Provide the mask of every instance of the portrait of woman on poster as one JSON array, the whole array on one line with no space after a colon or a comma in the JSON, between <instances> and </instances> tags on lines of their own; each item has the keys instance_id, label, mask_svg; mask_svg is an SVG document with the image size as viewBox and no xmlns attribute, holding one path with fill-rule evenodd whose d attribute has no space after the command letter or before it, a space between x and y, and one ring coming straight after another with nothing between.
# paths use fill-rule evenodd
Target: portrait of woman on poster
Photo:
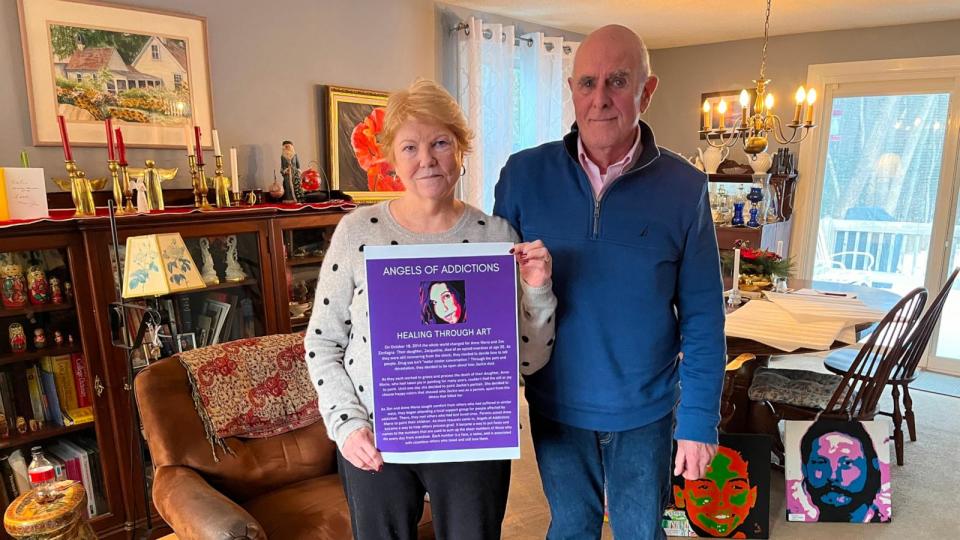
<instances>
[{"instance_id":1,"label":"portrait of woman on poster","mask_svg":"<svg viewBox=\"0 0 960 540\"><path fill-rule=\"evenodd\" d=\"M465 288L464 281L433 281L431 282L421 282L420 287L419 298L421 309L421 316L423 324L454 324L466 322Z\"/></svg>"}]
</instances>

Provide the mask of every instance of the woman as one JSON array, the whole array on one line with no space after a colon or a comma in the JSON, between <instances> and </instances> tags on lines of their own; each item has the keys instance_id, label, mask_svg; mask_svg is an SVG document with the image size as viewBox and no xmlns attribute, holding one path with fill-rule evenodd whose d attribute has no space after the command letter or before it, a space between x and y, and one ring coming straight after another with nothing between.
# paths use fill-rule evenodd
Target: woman
<instances>
[{"instance_id":1,"label":"woman","mask_svg":"<svg viewBox=\"0 0 960 540\"><path fill-rule=\"evenodd\" d=\"M424 324L454 324L464 322L466 318L466 308L462 281L437 281L421 283L419 296L421 307L421 315Z\"/></svg>"},{"instance_id":2,"label":"woman","mask_svg":"<svg viewBox=\"0 0 960 540\"><path fill-rule=\"evenodd\" d=\"M488 461L407 465L384 463L373 441L372 382L364 257L363 246L375 245L518 241L518 237L504 219L489 216L455 198L454 192L462 170L463 157L469 150L472 135L455 100L435 82L419 80L406 90L393 94L388 100L381 146L405 189L400 198L353 211L341 221L332 238L320 272L315 307L305 339L308 367L319 397L319 406L330 436L339 449L340 472L347 495L355 538L414 538L425 492L429 492L434 526L439 539L499 539L507 498L510 473L510 461ZM521 373L533 373L548 361L554 336L553 313L557 302L551 287L550 254L540 241L516 244L513 250L521 279Z\"/></svg>"}]
</instances>

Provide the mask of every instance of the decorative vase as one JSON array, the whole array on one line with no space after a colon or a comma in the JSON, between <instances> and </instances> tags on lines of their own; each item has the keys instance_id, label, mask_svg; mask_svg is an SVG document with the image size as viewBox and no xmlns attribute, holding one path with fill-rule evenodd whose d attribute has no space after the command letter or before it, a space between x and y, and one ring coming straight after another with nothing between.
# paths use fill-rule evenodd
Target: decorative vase
<instances>
[{"instance_id":1,"label":"decorative vase","mask_svg":"<svg viewBox=\"0 0 960 540\"><path fill-rule=\"evenodd\" d=\"M756 228L761 225L758 219L760 211L759 206L760 201L763 199L762 187L755 183L751 188L747 198L751 203L751 207L749 211L750 218L747 224L748 227Z\"/></svg>"},{"instance_id":2,"label":"decorative vase","mask_svg":"<svg viewBox=\"0 0 960 540\"><path fill-rule=\"evenodd\" d=\"M25 306L27 302L27 287L21 267L16 264L8 264L0 268L0 276L2 276L2 284L0 284L0 294L2 294L2 303L5 308L20 308Z\"/></svg>"},{"instance_id":3,"label":"decorative vase","mask_svg":"<svg viewBox=\"0 0 960 540\"><path fill-rule=\"evenodd\" d=\"M34 265L29 268L27 275L30 303L34 305L41 305L49 302L49 285L43 269L39 265Z\"/></svg>"},{"instance_id":4,"label":"decorative vase","mask_svg":"<svg viewBox=\"0 0 960 540\"><path fill-rule=\"evenodd\" d=\"M755 174L765 174L771 168L773 161L772 156L766 151L754 155L747 161Z\"/></svg>"}]
</instances>

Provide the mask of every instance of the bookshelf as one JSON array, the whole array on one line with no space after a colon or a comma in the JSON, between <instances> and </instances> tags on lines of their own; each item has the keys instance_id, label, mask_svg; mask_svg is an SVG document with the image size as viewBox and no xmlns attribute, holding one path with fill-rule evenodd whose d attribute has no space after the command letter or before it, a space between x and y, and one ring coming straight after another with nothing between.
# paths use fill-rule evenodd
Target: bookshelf
<instances>
[{"instance_id":1,"label":"bookshelf","mask_svg":"<svg viewBox=\"0 0 960 540\"><path fill-rule=\"evenodd\" d=\"M789 242L792 214L795 196L796 183L798 175L794 173L789 175L772 175L770 179L771 189L776 191L778 206L776 210L781 221L762 225L757 228L752 228L743 226L737 227L726 225L715 225L719 249L724 250L733 249L733 244L738 240L748 240L751 247L775 251L778 241L783 241L785 253L789 248ZM742 184L745 191L749 191L750 184L754 182L751 174L709 174L709 183L721 183L733 185ZM736 190L728 189L728 195L732 199L736 194ZM748 218L749 203L747 203L744 213L745 219ZM717 188L710 186L711 192Z\"/></svg>"},{"instance_id":2,"label":"bookshelf","mask_svg":"<svg viewBox=\"0 0 960 540\"><path fill-rule=\"evenodd\" d=\"M96 440L100 461L103 511L90 521L99 538L114 539L128 538L134 526L142 527L144 519L141 472L134 452L136 431L133 427L125 351L111 344L116 330L110 314L112 302L117 301L118 270L112 258L109 221L100 217L57 223L47 222L0 228L0 252L52 249L61 251L74 291L73 302L0 310L0 372L20 366L36 364L51 355L82 355L88 372L87 389L93 403L94 422L69 426L50 426L23 434L12 432L0 439L0 456L18 449L28 452L34 444L54 444L62 440ZM179 231L198 265L204 266L200 238L209 239L213 270L220 281L203 289L157 299L160 306L172 301L179 335L182 331L184 316L178 308L184 302L190 305L190 328L198 339L197 325L201 314L212 318L216 311L205 312L208 299L228 305L218 338L222 341L239 337L303 330L308 319L291 320L288 291L298 281L287 279L288 270L307 286L311 278L315 281L329 237L344 213L338 210L323 211L306 208L291 212L259 207L255 209L118 217L118 234L121 246L129 236ZM47 347L14 354L7 343L7 326L14 321L26 326L31 321L66 320L73 321L74 344L55 345L49 332ZM238 260L245 277L239 281L226 281L226 237L236 236ZM322 251L288 259L284 255L284 235L295 248L321 243L312 249Z\"/></svg>"}]
</instances>

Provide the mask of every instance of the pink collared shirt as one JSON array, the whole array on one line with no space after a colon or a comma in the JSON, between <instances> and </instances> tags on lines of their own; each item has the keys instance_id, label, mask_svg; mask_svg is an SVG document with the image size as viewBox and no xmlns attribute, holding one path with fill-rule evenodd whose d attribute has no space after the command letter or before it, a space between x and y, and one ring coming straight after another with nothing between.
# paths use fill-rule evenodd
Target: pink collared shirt
<instances>
[{"instance_id":1,"label":"pink collared shirt","mask_svg":"<svg viewBox=\"0 0 960 540\"><path fill-rule=\"evenodd\" d=\"M632 147L622 159L612 164L607 168L606 173L601 173L599 166L592 161L588 156L582 143L582 139L578 137L578 154L580 163L587 175L594 192L595 196L599 199L603 187L608 181L619 177L628 165L633 162L634 156L640 145L640 133L638 128L637 130L634 143Z\"/></svg>"}]
</instances>

